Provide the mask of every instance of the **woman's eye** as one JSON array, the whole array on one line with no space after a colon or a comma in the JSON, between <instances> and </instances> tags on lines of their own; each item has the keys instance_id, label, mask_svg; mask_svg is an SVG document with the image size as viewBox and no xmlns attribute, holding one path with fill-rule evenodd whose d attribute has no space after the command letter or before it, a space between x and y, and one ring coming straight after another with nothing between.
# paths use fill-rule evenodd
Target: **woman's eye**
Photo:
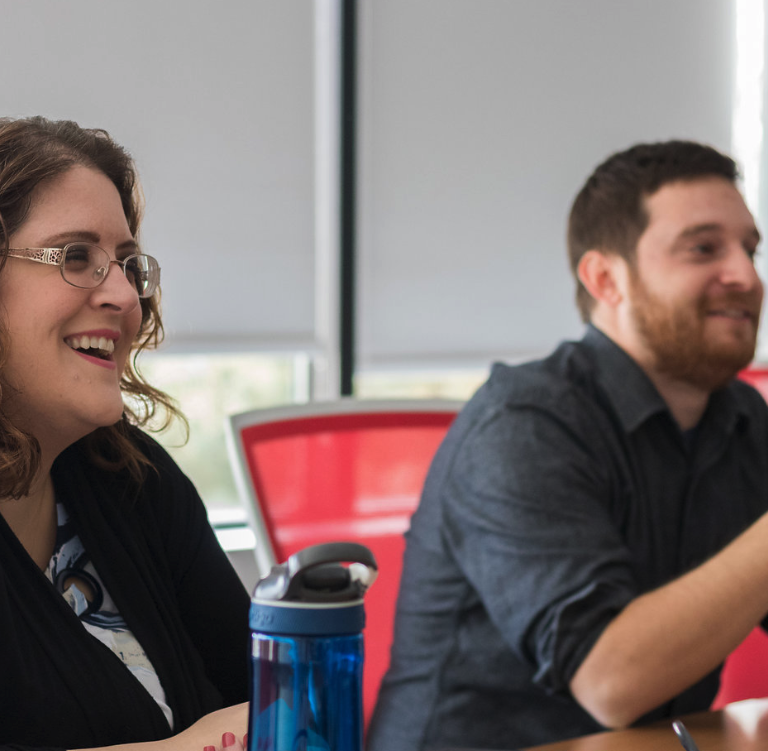
<instances>
[{"instance_id":1,"label":"woman's eye","mask_svg":"<svg viewBox=\"0 0 768 751\"><path fill-rule=\"evenodd\" d=\"M88 266L90 262L91 258L90 250L88 246L84 246L72 244L67 247L64 262L65 267L74 269Z\"/></svg>"}]
</instances>

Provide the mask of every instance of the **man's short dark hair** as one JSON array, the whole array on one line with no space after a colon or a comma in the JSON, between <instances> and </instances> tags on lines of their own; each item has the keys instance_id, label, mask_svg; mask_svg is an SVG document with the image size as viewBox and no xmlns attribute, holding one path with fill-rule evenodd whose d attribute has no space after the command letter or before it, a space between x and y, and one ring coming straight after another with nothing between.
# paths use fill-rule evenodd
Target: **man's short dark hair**
<instances>
[{"instance_id":1,"label":"man's short dark hair","mask_svg":"<svg viewBox=\"0 0 768 751\"><path fill-rule=\"evenodd\" d=\"M613 154L594 170L574 200L568 222L568 250L571 269L577 284L576 301L583 321L590 320L595 301L578 279L577 268L582 256L591 249L618 255L634 266L636 245L648 222L645 200L666 184L682 180L694 180L713 176L722 177L734 184L740 174L734 160L709 146L689 141L673 140L665 142L636 145L624 151Z\"/></svg>"}]
</instances>

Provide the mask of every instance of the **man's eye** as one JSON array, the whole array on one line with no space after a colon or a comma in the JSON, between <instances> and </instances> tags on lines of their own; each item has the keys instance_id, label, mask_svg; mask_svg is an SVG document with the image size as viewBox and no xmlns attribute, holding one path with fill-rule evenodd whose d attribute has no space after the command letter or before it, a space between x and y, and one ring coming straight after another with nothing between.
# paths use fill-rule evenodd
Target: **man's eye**
<instances>
[{"instance_id":1,"label":"man's eye","mask_svg":"<svg viewBox=\"0 0 768 751\"><path fill-rule=\"evenodd\" d=\"M695 254L701 256L706 256L713 255L716 250L716 246L711 243L700 243L695 245L692 249Z\"/></svg>"},{"instance_id":2,"label":"man's eye","mask_svg":"<svg viewBox=\"0 0 768 751\"><path fill-rule=\"evenodd\" d=\"M753 261L759 254L759 248L754 246L746 245L745 244L744 249L749 258Z\"/></svg>"}]
</instances>

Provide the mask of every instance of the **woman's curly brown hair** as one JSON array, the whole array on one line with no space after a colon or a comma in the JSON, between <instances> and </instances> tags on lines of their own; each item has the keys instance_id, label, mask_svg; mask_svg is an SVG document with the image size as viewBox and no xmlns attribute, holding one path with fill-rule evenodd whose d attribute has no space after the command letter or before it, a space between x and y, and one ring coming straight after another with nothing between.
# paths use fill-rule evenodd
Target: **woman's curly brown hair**
<instances>
[{"instance_id":1,"label":"woman's curly brown hair","mask_svg":"<svg viewBox=\"0 0 768 751\"><path fill-rule=\"evenodd\" d=\"M82 128L73 121L53 121L40 117L22 119L0 118L0 274L6 262L10 236L24 223L30 209L34 190L43 182L51 179L78 165L95 169L106 175L117 188L130 231L137 239L142 217L143 200L134 162L128 153L103 130ZM136 358L142 350L156 347L163 339L158 292L153 297L140 300L142 315L141 326L120 382L121 390L132 398L125 404L122 419L113 426L99 428L84 439L92 460L99 465L117 470L127 468L136 481L140 481L149 462L128 437L130 425L145 426L163 410L164 416L157 428L163 430L174 417L184 418L170 397L147 383L137 369ZM9 334L0 324L0 498L21 497L28 493L40 463L40 447L35 437L21 430L7 418L2 409L4 382L2 376L9 345Z\"/></svg>"}]
</instances>

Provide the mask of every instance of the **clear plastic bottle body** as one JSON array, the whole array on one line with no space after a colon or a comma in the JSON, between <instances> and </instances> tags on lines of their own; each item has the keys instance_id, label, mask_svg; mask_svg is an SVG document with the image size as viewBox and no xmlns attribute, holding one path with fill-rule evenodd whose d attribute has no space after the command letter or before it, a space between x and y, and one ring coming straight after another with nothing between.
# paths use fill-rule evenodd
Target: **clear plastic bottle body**
<instances>
[{"instance_id":1,"label":"clear plastic bottle body","mask_svg":"<svg viewBox=\"0 0 768 751\"><path fill-rule=\"evenodd\" d=\"M248 751L362 751L362 692L363 638L361 634L334 636L280 636L254 632L252 636L251 672L252 688L249 724Z\"/></svg>"}]
</instances>

